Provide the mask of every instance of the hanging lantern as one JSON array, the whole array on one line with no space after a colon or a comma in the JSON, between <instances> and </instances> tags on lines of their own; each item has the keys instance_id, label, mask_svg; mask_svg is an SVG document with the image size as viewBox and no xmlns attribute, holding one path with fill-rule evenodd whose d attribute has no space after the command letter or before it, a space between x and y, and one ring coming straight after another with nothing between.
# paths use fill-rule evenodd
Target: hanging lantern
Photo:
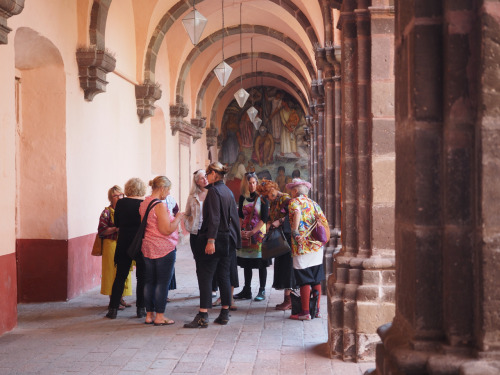
<instances>
[{"instance_id":1,"label":"hanging lantern","mask_svg":"<svg viewBox=\"0 0 500 375\"><path fill-rule=\"evenodd\" d=\"M245 90L243 89L242 84L242 79L243 75L242 68L243 64L241 62L240 65L240 83L241 87L234 95L235 98L240 108L243 108L249 96L249 93ZM242 5L240 2L240 56L242 53L242 15L241 17L242 11Z\"/></svg>"},{"instance_id":2,"label":"hanging lantern","mask_svg":"<svg viewBox=\"0 0 500 375\"><path fill-rule=\"evenodd\" d=\"M224 61L224 36L225 32L224 25L224 0L221 1L222 7L221 6L222 12L222 62L216 66L213 70L218 79L220 83L223 87L227 84L229 77L233 69Z\"/></svg>"},{"instance_id":3,"label":"hanging lantern","mask_svg":"<svg viewBox=\"0 0 500 375\"><path fill-rule=\"evenodd\" d=\"M255 127L257 131L262 123L262 120L258 117L256 117L253 122L254 127Z\"/></svg>"},{"instance_id":4,"label":"hanging lantern","mask_svg":"<svg viewBox=\"0 0 500 375\"><path fill-rule=\"evenodd\" d=\"M249 93L245 90L242 88L240 88L234 95L235 98L237 102L241 109L245 104L245 103L249 97Z\"/></svg>"},{"instance_id":5,"label":"hanging lantern","mask_svg":"<svg viewBox=\"0 0 500 375\"><path fill-rule=\"evenodd\" d=\"M193 3L193 9L182 21L184 27L189 36L190 39L193 45L196 45L199 41L205 27L207 23L207 19L199 12L195 9Z\"/></svg>"},{"instance_id":6,"label":"hanging lantern","mask_svg":"<svg viewBox=\"0 0 500 375\"><path fill-rule=\"evenodd\" d=\"M232 71L232 68L224 61L223 61L219 64L218 64L214 70L214 72L218 79L221 85L223 88L226 84Z\"/></svg>"},{"instance_id":7,"label":"hanging lantern","mask_svg":"<svg viewBox=\"0 0 500 375\"><path fill-rule=\"evenodd\" d=\"M254 121L258 113L258 112L256 108L252 106L247 111L248 116L252 122Z\"/></svg>"}]
</instances>

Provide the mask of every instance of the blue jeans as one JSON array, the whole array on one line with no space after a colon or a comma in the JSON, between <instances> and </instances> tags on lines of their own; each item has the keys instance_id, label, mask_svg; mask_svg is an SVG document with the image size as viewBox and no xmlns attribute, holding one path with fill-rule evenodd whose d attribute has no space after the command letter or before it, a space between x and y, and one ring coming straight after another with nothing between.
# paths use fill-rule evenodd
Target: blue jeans
<instances>
[{"instance_id":1,"label":"blue jeans","mask_svg":"<svg viewBox=\"0 0 500 375\"><path fill-rule=\"evenodd\" d=\"M166 302L168 295L168 287L172 278L176 256L176 249L163 257L156 259L152 259L144 257L145 265L145 277L144 296L146 311L148 312L165 313Z\"/></svg>"}]
</instances>

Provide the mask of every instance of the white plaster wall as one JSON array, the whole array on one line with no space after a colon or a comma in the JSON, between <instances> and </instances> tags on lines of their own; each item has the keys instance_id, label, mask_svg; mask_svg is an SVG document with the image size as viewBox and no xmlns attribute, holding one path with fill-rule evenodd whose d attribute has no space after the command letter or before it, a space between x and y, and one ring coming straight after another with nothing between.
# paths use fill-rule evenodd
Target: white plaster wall
<instances>
[{"instance_id":1,"label":"white plaster wall","mask_svg":"<svg viewBox=\"0 0 500 375\"><path fill-rule=\"evenodd\" d=\"M14 107L14 59L13 34L9 34L9 44L0 46L0 82L5 83L0 86L0 193L3 197L0 201L0 211L2 214L0 217L0 255L10 254L15 252L15 213L16 191L15 154L15 131L16 125Z\"/></svg>"}]
</instances>

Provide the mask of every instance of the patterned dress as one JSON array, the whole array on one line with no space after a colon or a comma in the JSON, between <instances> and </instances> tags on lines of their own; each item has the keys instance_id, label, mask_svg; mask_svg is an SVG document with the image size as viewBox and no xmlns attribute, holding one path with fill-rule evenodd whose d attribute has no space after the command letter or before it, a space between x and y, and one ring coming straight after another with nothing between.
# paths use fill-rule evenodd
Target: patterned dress
<instances>
[{"instance_id":1,"label":"patterned dress","mask_svg":"<svg viewBox=\"0 0 500 375\"><path fill-rule=\"evenodd\" d=\"M103 240L102 263L101 286L101 294L110 296L112 292L112 288L116 273L116 266L114 260L118 234L117 232L107 236L102 236ZM99 221L98 232L100 234L108 228L115 227L114 220L114 210L110 205L102 211ZM132 285L130 272L125 282L125 286L123 296L128 296L132 295Z\"/></svg>"},{"instance_id":2,"label":"patterned dress","mask_svg":"<svg viewBox=\"0 0 500 375\"><path fill-rule=\"evenodd\" d=\"M261 248L263 239L266 232L266 227L265 222L267 221L268 213L268 203L264 198L259 196L255 193L251 193L250 197L246 197L240 196L239 205L239 215L242 220L241 230L253 230L261 219L264 223L257 233L252 236L249 244L245 244L242 239L242 248L237 250L237 264L241 267L261 268L262 266L266 267L273 263L271 261L262 259Z\"/></svg>"},{"instance_id":3,"label":"patterned dress","mask_svg":"<svg viewBox=\"0 0 500 375\"><path fill-rule=\"evenodd\" d=\"M292 249L293 265L296 281L298 286L319 284L325 277L323 267L323 255L324 249L322 244L305 236L303 243L301 245L292 237ZM318 204L306 196L302 195L291 200L289 206L290 223L293 223L293 216L295 212L300 211L300 219L298 231L300 236L304 236L315 222L315 214L324 226L328 226L326 218Z\"/></svg>"}]
</instances>

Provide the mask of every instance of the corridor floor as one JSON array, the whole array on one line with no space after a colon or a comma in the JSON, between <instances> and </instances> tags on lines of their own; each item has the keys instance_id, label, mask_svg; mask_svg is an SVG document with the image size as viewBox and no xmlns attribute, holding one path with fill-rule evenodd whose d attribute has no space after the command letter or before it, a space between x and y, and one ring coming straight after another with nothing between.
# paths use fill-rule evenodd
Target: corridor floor
<instances>
[{"instance_id":1,"label":"corridor floor","mask_svg":"<svg viewBox=\"0 0 500 375\"><path fill-rule=\"evenodd\" d=\"M182 327L184 322L191 321L196 313L199 301L193 259L188 245L178 246L176 268L177 289L169 292L172 302L167 305L166 315L177 322L171 326L156 327L143 324L144 320L135 318L135 305L120 312L116 321L104 318L109 297L100 295L99 287L67 302L28 304L18 304L18 326L12 331L0 336L0 375L15 374L124 374L239 374L312 374L358 375L374 367L374 363L353 364L329 359L327 355L327 337L326 296L322 296L321 307L323 318L302 322L288 319L290 312L275 311L274 306L282 301L283 293L272 289L273 267L269 268L265 302L237 301L238 311L232 312L229 324L225 326L210 323L208 329L186 329ZM254 270L252 289L254 296L258 288L258 272ZM209 312L210 322L218 315L218 307ZM135 301L134 295L126 298L130 302ZM240 268L240 286L244 283Z\"/></svg>"}]
</instances>

